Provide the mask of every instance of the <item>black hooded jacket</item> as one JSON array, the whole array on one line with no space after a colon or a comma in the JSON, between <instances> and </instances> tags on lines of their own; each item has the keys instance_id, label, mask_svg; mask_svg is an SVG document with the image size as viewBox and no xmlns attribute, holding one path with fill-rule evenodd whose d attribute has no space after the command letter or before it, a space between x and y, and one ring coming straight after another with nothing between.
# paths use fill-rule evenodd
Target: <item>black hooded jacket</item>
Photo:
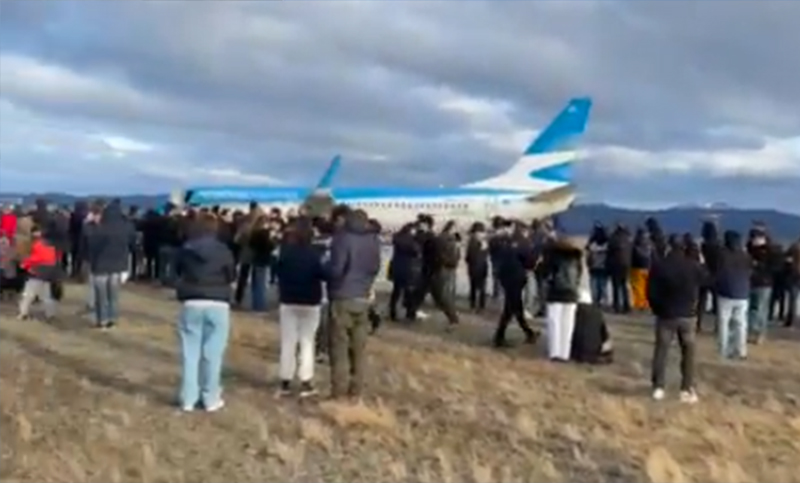
<instances>
[{"instance_id":1,"label":"black hooded jacket","mask_svg":"<svg viewBox=\"0 0 800 483\"><path fill-rule=\"evenodd\" d=\"M118 203L111 203L104 210L100 221L92 230L87 232L86 241L86 258L89 264L90 270L93 275L105 275L126 272L129 268L129 255L135 244L136 234L134 227L123 215L121 207Z\"/></svg>"}]
</instances>

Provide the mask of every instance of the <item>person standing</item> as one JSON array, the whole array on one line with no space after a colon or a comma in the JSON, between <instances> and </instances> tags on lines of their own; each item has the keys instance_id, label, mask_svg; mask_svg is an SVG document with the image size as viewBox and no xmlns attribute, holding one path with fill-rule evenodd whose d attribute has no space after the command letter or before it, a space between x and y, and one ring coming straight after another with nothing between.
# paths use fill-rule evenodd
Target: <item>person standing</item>
<instances>
[{"instance_id":1,"label":"person standing","mask_svg":"<svg viewBox=\"0 0 800 483\"><path fill-rule=\"evenodd\" d=\"M748 312L750 285L750 281L752 274L752 261L744 248L739 233L732 231L726 231L724 235L724 247L718 252L714 272L709 271L713 280L713 289L717 297L717 312L718 344L720 355L724 358L747 358ZM702 303L698 308L698 312L703 309Z\"/></svg>"},{"instance_id":2,"label":"person standing","mask_svg":"<svg viewBox=\"0 0 800 483\"><path fill-rule=\"evenodd\" d=\"M60 269L58 253L54 244L45 239L43 231L35 224L31 231L32 243L29 255L24 258L20 267L28 273L28 278L25 283L19 303L19 311L18 318L25 321L30 315L30 309L33 302L38 298L43 305L46 319L49 320L55 317L56 303L52 296L52 283L60 278Z\"/></svg>"},{"instance_id":3,"label":"person standing","mask_svg":"<svg viewBox=\"0 0 800 483\"><path fill-rule=\"evenodd\" d=\"M570 360L572 340L575 324L576 313L580 295L581 282L584 270L583 253L579 245L574 240L564 237L555 240L546 250L543 269L547 286L546 320L547 326L548 352L550 359L556 362L565 362Z\"/></svg>"},{"instance_id":4,"label":"person standing","mask_svg":"<svg viewBox=\"0 0 800 483\"><path fill-rule=\"evenodd\" d=\"M800 239L799 239L789 247L788 256L790 266L789 281L789 305L787 313L787 317L784 324L787 328L794 325L800 311Z\"/></svg>"},{"instance_id":5,"label":"person standing","mask_svg":"<svg viewBox=\"0 0 800 483\"><path fill-rule=\"evenodd\" d=\"M326 268L328 276L328 296L331 304L330 335L331 351L330 355L332 398L337 399L347 396L360 397L363 389L365 374L365 348L370 328L368 313L374 297L373 285L381 267L381 246L379 236L371 229L366 213L362 210L355 210L344 215L344 225L334 233L331 243L329 260Z\"/></svg>"},{"instance_id":6,"label":"person standing","mask_svg":"<svg viewBox=\"0 0 800 483\"><path fill-rule=\"evenodd\" d=\"M326 278L323 263L323 254L318 247L313 244L313 229L310 219L300 216L287 231L276 266L279 291L279 318L281 339L279 373L281 387L279 393L283 396L291 394L291 385L296 376L300 382L299 397L304 398L316 394L313 382L314 372L316 335L321 319L321 307L323 295L323 283Z\"/></svg>"},{"instance_id":7,"label":"person standing","mask_svg":"<svg viewBox=\"0 0 800 483\"><path fill-rule=\"evenodd\" d=\"M182 306L178 323L178 329L181 354L181 379L179 393L179 404L183 411L193 411L200 404L206 411L213 412L224 407L221 384L221 373L230 330L230 308L231 286L236 276L233 257L228 247L217 238L218 229L216 217L209 214L201 214L195 225L192 236L180 249L175 256L176 295Z\"/></svg>"},{"instance_id":8,"label":"person standing","mask_svg":"<svg viewBox=\"0 0 800 483\"><path fill-rule=\"evenodd\" d=\"M532 329L526 320L523 299L523 292L528 282L528 273L533 267L535 260L532 246L527 236L521 230L517 230L507 244L503 245L503 251L500 255L498 277L502 287L504 300L503 309L493 339L493 345L497 348L503 348L507 346L505 335L510 319L515 318L525 334L525 342L529 344L535 343L538 337L538 333Z\"/></svg>"},{"instance_id":9,"label":"person standing","mask_svg":"<svg viewBox=\"0 0 800 483\"><path fill-rule=\"evenodd\" d=\"M480 223L475 223L471 229L471 233L467 245L465 261L467 266L470 288L469 302L471 310L481 313L486 307L487 289L487 283L489 272L489 256L490 254L484 225Z\"/></svg>"},{"instance_id":10,"label":"person standing","mask_svg":"<svg viewBox=\"0 0 800 483\"><path fill-rule=\"evenodd\" d=\"M769 321L769 305L772 298L772 290L775 276L779 267L779 260L768 238L765 230L761 226L751 230L747 250L753 262L753 269L750 289L748 325L756 344L762 344L767 336Z\"/></svg>"},{"instance_id":11,"label":"person standing","mask_svg":"<svg viewBox=\"0 0 800 483\"><path fill-rule=\"evenodd\" d=\"M607 265L607 260L609 237L606 228L601 223L596 223L587 245L586 249L592 300L594 304L600 307L605 305L609 281Z\"/></svg>"},{"instance_id":12,"label":"person standing","mask_svg":"<svg viewBox=\"0 0 800 483\"><path fill-rule=\"evenodd\" d=\"M649 304L656 319L655 326L655 341L652 362L652 398L661 401L665 396L665 384L666 366L669 348L673 339L677 335L681 350L681 376L680 401L687 403L695 403L698 399L694 381L695 347L695 331L694 327L699 291L706 278L701 264L686 255L683 245L677 237L671 237L669 241L670 251L664 258L655 260L650 272L647 291Z\"/></svg>"},{"instance_id":13,"label":"person standing","mask_svg":"<svg viewBox=\"0 0 800 483\"><path fill-rule=\"evenodd\" d=\"M123 274L129 267L129 254L135 244L136 233L132 224L124 218L119 200L114 200L104 208L97 225L87 232L86 245L87 255L94 291L95 321L98 328L112 328L118 320L118 307L119 295Z\"/></svg>"}]
</instances>

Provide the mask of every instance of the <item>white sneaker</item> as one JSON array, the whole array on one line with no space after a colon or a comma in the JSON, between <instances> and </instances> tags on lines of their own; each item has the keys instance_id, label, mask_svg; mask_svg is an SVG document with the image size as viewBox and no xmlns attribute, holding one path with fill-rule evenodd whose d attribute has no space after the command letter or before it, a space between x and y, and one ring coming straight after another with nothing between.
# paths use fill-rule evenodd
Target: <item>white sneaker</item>
<instances>
[{"instance_id":1,"label":"white sneaker","mask_svg":"<svg viewBox=\"0 0 800 483\"><path fill-rule=\"evenodd\" d=\"M422 311L417 311L416 317L421 320L425 320L430 317L429 316L428 314Z\"/></svg>"},{"instance_id":2,"label":"white sneaker","mask_svg":"<svg viewBox=\"0 0 800 483\"><path fill-rule=\"evenodd\" d=\"M218 402L212 405L205 408L206 413L207 412L215 412L220 410L225 407L225 402L221 398Z\"/></svg>"},{"instance_id":3,"label":"white sneaker","mask_svg":"<svg viewBox=\"0 0 800 483\"><path fill-rule=\"evenodd\" d=\"M652 396L653 400L660 401L664 399L665 397L665 393L664 389L660 388L657 388L653 391Z\"/></svg>"},{"instance_id":4,"label":"white sneaker","mask_svg":"<svg viewBox=\"0 0 800 483\"><path fill-rule=\"evenodd\" d=\"M534 317L532 313L530 311L526 310L524 312L524 318L527 320L532 320Z\"/></svg>"},{"instance_id":5,"label":"white sneaker","mask_svg":"<svg viewBox=\"0 0 800 483\"><path fill-rule=\"evenodd\" d=\"M696 392L692 389L693 390L681 391L680 396L680 401L683 403L692 404L697 403L699 399Z\"/></svg>"},{"instance_id":6,"label":"white sneaker","mask_svg":"<svg viewBox=\"0 0 800 483\"><path fill-rule=\"evenodd\" d=\"M195 408L194 406L190 406L186 405L188 406L182 406L181 409L182 412L192 412L196 409Z\"/></svg>"}]
</instances>

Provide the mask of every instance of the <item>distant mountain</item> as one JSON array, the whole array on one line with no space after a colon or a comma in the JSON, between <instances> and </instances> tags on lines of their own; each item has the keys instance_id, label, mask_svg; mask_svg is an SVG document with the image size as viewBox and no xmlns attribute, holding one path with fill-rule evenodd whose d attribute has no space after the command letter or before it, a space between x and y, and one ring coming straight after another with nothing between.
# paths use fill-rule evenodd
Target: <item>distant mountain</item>
<instances>
[{"instance_id":1,"label":"distant mountain","mask_svg":"<svg viewBox=\"0 0 800 483\"><path fill-rule=\"evenodd\" d=\"M800 235L800 216L773 210L751 209L738 209L722 204L714 204L703 207L699 206L681 206L660 210L636 210L619 208L601 204L582 204L557 217L562 229L569 233L586 233L596 221L609 226L619 222L631 227L641 226L646 218L652 216L658 220L666 233L681 233L690 232L698 235L703 222L710 219L717 219L720 226L724 229L732 229L745 233L751 228L754 221L763 222L769 229L772 236L779 240L796 240Z\"/></svg>"},{"instance_id":2,"label":"distant mountain","mask_svg":"<svg viewBox=\"0 0 800 483\"><path fill-rule=\"evenodd\" d=\"M683 205L661 210L639 210L625 209L602 204L579 204L569 211L559 216L559 223L565 232L586 234L597 220L609 226L619 222L631 227L640 226L648 216L657 218L667 233L699 233L702 222L713 217L718 220L723 229L733 229L745 233L752 225L753 221L759 221L766 224L775 238L781 240L796 240L800 234L800 216L773 210L737 209L722 203L714 203L703 206L695 205ZM0 194L0 202L5 201L21 202L32 205L37 198L43 198L54 204L72 206L78 199L94 199L98 197L79 197L61 193L23 194ZM138 195L118 196L126 206L134 205L144 208L161 206L168 201L169 195ZM106 199L114 196L99 196Z\"/></svg>"},{"instance_id":3,"label":"distant mountain","mask_svg":"<svg viewBox=\"0 0 800 483\"><path fill-rule=\"evenodd\" d=\"M123 196L111 195L76 196L63 193L31 193L27 194L11 193L2 193L0 196L0 202L8 202L21 203L25 205L33 205L37 199L45 199L49 203L61 206L72 206L77 201L83 200L90 201L98 199L108 199L119 198L125 206L138 206L142 208L152 208L163 206L169 199L169 195L127 195Z\"/></svg>"}]
</instances>

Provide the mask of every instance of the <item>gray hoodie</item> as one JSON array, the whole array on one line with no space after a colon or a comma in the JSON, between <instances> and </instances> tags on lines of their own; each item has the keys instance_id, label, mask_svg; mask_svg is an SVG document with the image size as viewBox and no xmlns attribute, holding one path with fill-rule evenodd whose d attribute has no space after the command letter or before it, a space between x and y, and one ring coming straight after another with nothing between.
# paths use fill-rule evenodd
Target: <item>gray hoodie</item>
<instances>
[{"instance_id":1,"label":"gray hoodie","mask_svg":"<svg viewBox=\"0 0 800 483\"><path fill-rule=\"evenodd\" d=\"M330 300L340 300L364 298L368 298L374 282L380 270L381 264L381 247L378 235L371 229L367 220L361 218L357 215L350 215L341 229L335 233L331 240L330 251L330 257L327 267L328 281L328 295Z\"/></svg>"}]
</instances>

